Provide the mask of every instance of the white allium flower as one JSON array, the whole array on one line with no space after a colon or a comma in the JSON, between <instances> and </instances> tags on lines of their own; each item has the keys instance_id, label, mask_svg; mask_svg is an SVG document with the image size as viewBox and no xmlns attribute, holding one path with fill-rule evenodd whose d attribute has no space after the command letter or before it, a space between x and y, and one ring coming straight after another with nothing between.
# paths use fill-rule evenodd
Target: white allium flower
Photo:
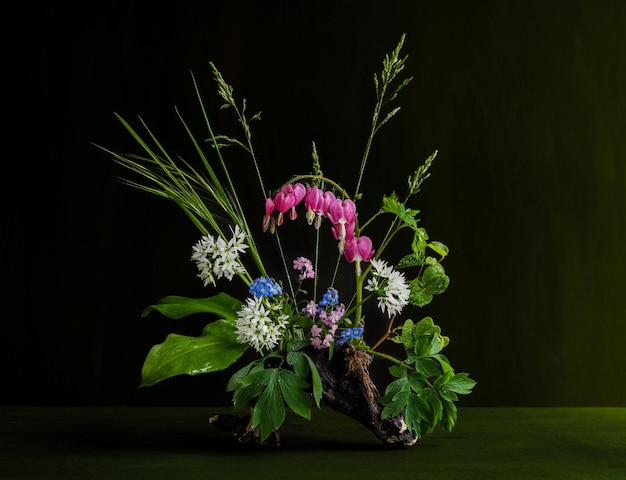
<instances>
[{"instance_id":1,"label":"white allium flower","mask_svg":"<svg viewBox=\"0 0 626 480\"><path fill-rule=\"evenodd\" d=\"M244 267L239 263L239 254L244 253L248 246L245 242L246 234L236 225L231 231L233 235L228 242L221 236L216 238L211 235L204 236L193 246L191 259L195 261L199 272L198 275L203 281L206 287L209 283L215 286L217 278L225 277L230 281L237 274L245 271Z\"/></svg>"},{"instance_id":2,"label":"white allium flower","mask_svg":"<svg viewBox=\"0 0 626 480\"><path fill-rule=\"evenodd\" d=\"M392 266L388 266L386 262L378 259L371 259L373 278L369 279L365 289L380 294L377 298L379 307L383 313L387 311L389 317L402 311L403 307L407 305L410 294L410 290L403 273L396 271Z\"/></svg>"},{"instance_id":3,"label":"white allium flower","mask_svg":"<svg viewBox=\"0 0 626 480\"><path fill-rule=\"evenodd\" d=\"M237 313L236 329L237 339L240 343L246 343L250 345L259 353L264 349L269 350L273 349L279 343L282 333L288 324L288 315L281 315L272 319L271 310L265 306L263 298L251 297L246 299L246 303L241 307Z\"/></svg>"}]
</instances>

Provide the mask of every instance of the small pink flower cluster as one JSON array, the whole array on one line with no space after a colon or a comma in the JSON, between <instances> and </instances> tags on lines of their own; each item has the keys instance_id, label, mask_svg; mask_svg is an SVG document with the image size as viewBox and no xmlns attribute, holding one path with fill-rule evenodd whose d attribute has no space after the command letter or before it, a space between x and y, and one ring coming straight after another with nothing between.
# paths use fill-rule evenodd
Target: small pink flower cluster
<instances>
[{"instance_id":1,"label":"small pink flower cluster","mask_svg":"<svg viewBox=\"0 0 626 480\"><path fill-rule=\"evenodd\" d=\"M316 317L320 320L320 324L314 324L311 328L311 334L310 341L313 348L320 349L329 348L331 344L335 341L335 334L339 325L338 325L345 313L345 304L327 305L325 309L311 300L305 309L305 314L310 317Z\"/></svg>"},{"instance_id":2,"label":"small pink flower cluster","mask_svg":"<svg viewBox=\"0 0 626 480\"><path fill-rule=\"evenodd\" d=\"M293 268L299 271L299 275L298 277L300 281L307 279L311 279L315 277L315 273L312 262L308 259L302 256L293 260Z\"/></svg>"},{"instance_id":3,"label":"small pink flower cluster","mask_svg":"<svg viewBox=\"0 0 626 480\"><path fill-rule=\"evenodd\" d=\"M338 242L339 251L343 254L347 261L357 263L357 274L361 274L360 261L369 261L374 255L371 238L364 236L355 237L356 205L351 199L339 199L330 191L324 191L316 186L305 186L300 183L291 183L283 186L273 198L267 198L265 202L265 214L263 220L263 230L274 233L276 226L282 225L286 212L291 220L297 219L296 206L303 201L306 212L306 218L309 225L313 224L317 230L320 226L323 218L327 218L331 223L331 229L334 237ZM273 216L275 209L278 213L276 217Z\"/></svg>"}]
</instances>

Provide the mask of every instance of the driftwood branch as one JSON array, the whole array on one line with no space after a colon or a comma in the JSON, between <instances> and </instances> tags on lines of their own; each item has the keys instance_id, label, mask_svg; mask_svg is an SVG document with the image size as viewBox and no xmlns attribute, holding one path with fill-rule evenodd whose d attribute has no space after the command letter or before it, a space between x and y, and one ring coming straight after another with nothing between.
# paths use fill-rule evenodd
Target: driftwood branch
<instances>
[{"instance_id":1,"label":"driftwood branch","mask_svg":"<svg viewBox=\"0 0 626 480\"><path fill-rule=\"evenodd\" d=\"M328 350L317 350L311 349L307 352L314 362L320 374L323 390L323 402L331 408L354 419L364 425L385 445L401 447L408 447L417 443L418 437L407 429L402 415L381 419L381 413L384 406L378 403L380 394L370 375L369 369L372 359L369 353L347 345L335 351L329 360ZM240 417L233 415L217 415L210 418L209 422L218 429L229 432L235 436L240 443L265 446L278 446L280 442L279 431L274 431L266 441L261 441L258 429L250 427L250 415Z\"/></svg>"}]
</instances>

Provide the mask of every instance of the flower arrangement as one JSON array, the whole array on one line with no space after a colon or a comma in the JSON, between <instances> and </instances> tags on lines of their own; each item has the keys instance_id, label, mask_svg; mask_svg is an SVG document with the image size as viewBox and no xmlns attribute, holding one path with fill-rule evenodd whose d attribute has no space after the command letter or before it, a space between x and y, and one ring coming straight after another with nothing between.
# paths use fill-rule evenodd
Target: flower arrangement
<instances>
[{"instance_id":1,"label":"flower arrangement","mask_svg":"<svg viewBox=\"0 0 626 480\"><path fill-rule=\"evenodd\" d=\"M244 283L249 295L241 300L223 291L204 298L169 296L144 309L143 316L155 311L174 320L201 313L214 316L198 337L172 334L148 352L141 374L141 386L150 386L179 374L197 375L225 370L239 361L247 350L254 351L254 359L235 370L225 388L232 393L234 414L245 409L246 415L220 415L210 418L215 427L232 432L241 442L263 445L279 445L279 431L288 409L309 420L314 404L318 409L324 403L364 424L385 444L409 446L438 426L451 430L457 420L457 395L470 393L476 382L466 373L456 373L443 351L449 340L431 318L398 320L408 305L422 307L447 289L449 279L441 263L449 252L442 242L431 241L408 202L419 192L437 151L409 176L403 199L394 192L382 196L380 208L367 220L358 209L362 180L375 134L401 109L388 106L412 79L398 80L408 58L400 56L404 35L394 50L384 58L382 72L374 77L376 100L369 135L352 196L340 183L324 175L315 142L312 149L312 166L309 173L296 174L274 189L266 189L252 141L251 122L260 120L260 113L248 117L245 98L240 103L218 69L210 62L222 108L233 112L242 130L242 139L214 133L197 82L191 75L207 131L203 142L176 111L199 159L200 169L170 154L140 118L148 137L144 137L118 114L118 119L142 148L143 154L121 154L99 146L117 162L139 176L140 181L123 179L127 185L176 202L202 234L190 256L205 287L212 288L238 279ZM226 147L239 147L249 155L264 201L250 217L245 213L225 156ZM316 242L313 251L298 250L296 258L285 258L281 231L303 217ZM280 253L282 276L271 276L257 240L261 235L273 237ZM403 229L413 233L400 261L393 266L382 256ZM381 394L369 373L369 365L375 358L389 363L390 381ZM338 292L338 266L345 262L352 264L348 292ZM367 334L370 321L387 324L383 335L373 341ZM386 233L378 240L367 234L374 223L386 221ZM366 320L363 307L372 301L380 315ZM321 285L318 271L326 268L333 272L330 284ZM322 236L332 237L332 252L320 252ZM396 346L393 353L381 351L382 344Z\"/></svg>"}]
</instances>

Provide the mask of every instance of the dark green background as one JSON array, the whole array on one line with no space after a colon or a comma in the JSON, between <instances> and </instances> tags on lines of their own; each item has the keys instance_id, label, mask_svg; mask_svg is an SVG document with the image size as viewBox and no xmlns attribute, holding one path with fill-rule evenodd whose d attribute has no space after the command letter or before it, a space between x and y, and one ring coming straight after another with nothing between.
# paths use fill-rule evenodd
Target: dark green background
<instances>
[{"instance_id":1,"label":"dark green background","mask_svg":"<svg viewBox=\"0 0 626 480\"><path fill-rule=\"evenodd\" d=\"M200 78L206 94L213 94L207 61L213 60L254 111L264 111L255 133L259 157L277 185L309 161L311 141L316 141L326 173L352 187L364 145L373 102L372 74L380 70L382 58L406 32L407 73L416 78L398 99L403 109L379 136L364 185L385 192L403 189L406 175L436 149L440 152L419 198L422 222L433 238L447 243L452 253L444 263L452 281L448 291L415 316L432 315L452 340L447 353L458 371L467 371L480 383L461 406L626 406L626 247L626 3L615 1L405 1L384 2L164 2L96 2L70 7L32 4L8 18L18 32L5 39L6 154L3 167L5 264L2 403L55 405L224 404L224 375L176 378L149 389L137 389L141 364L148 349L172 331L195 334L203 327L203 320L176 323L156 316L140 320L141 309L167 294L203 296L211 293L200 286L188 256L199 235L176 207L120 186L114 176L124 173L91 145L92 141L122 151L132 144L112 115L115 110L130 119L139 113L167 144L185 154L184 134L175 120L174 105L194 116L190 69Z\"/></svg>"}]
</instances>

